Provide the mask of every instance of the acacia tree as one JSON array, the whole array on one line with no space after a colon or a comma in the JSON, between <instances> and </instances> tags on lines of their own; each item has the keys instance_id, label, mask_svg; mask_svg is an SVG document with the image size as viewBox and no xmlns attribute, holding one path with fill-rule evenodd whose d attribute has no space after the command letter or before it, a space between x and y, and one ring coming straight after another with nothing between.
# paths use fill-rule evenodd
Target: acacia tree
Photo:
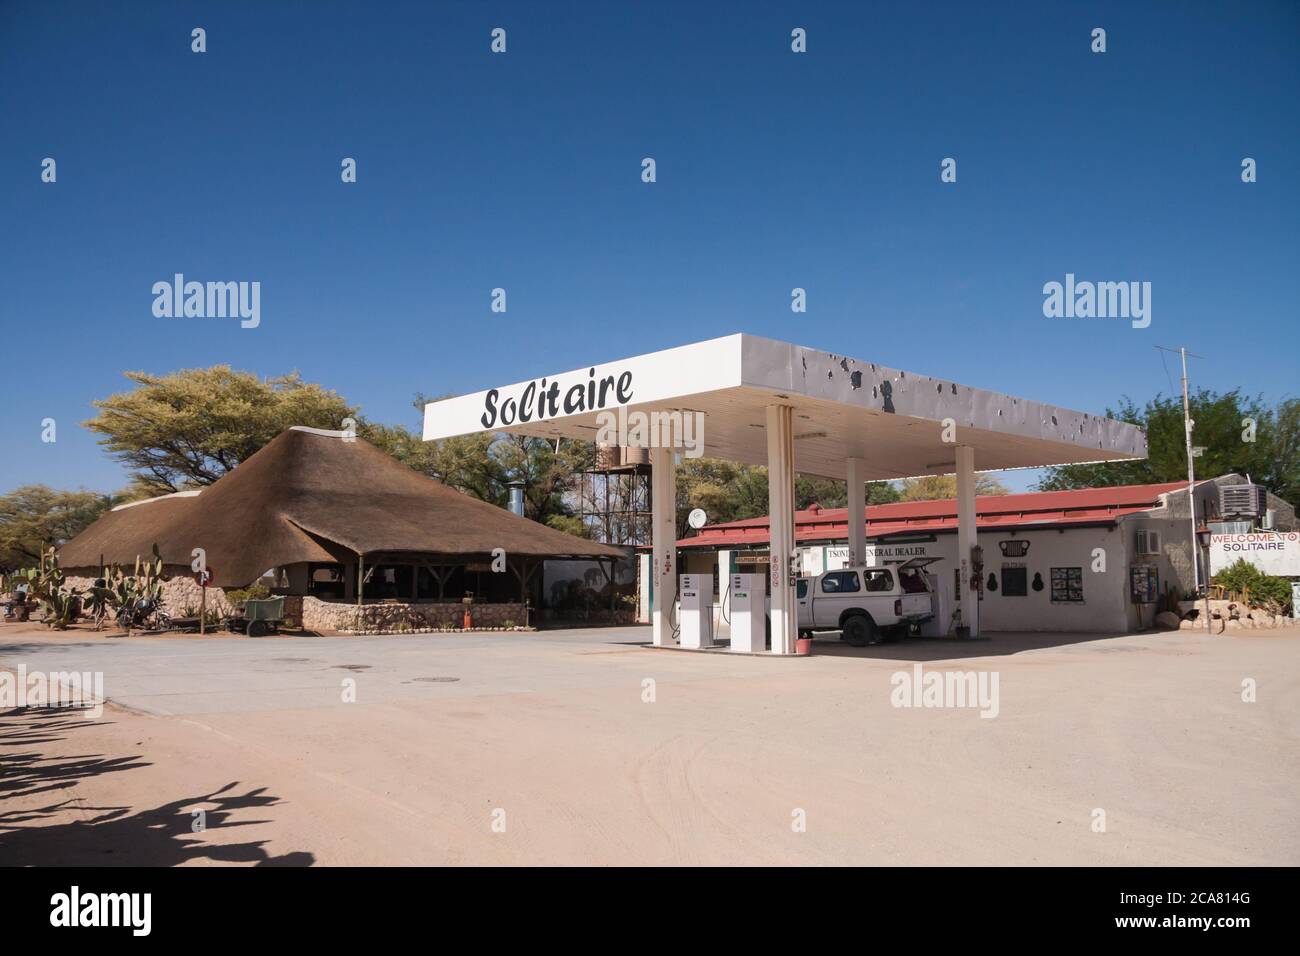
<instances>
[{"instance_id":1,"label":"acacia tree","mask_svg":"<svg viewBox=\"0 0 1300 956\"><path fill-rule=\"evenodd\" d=\"M0 570L9 571L36 563L45 548L60 546L78 534L109 508L121 501L118 497L84 490L73 491L57 490L40 483L20 487L0 498Z\"/></svg>"},{"instance_id":2,"label":"acacia tree","mask_svg":"<svg viewBox=\"0 0 1300 956\"><path fill-rule=\"evenodd\" d=\"M103 436L99 443L133 471L136 485L157 495L213 483L293 424L338 430L346 418L357 419L357 410L332 390L303 381L298 374L263 379L253 373L235 371L226 364L208 368L182 370L159 376L141 372L124 373L137 387L93 402L99 413L83 426Z\"/></svg>"},{"instance_id":3,"label":"acacia tree","mask_svg":"<svg viewBox=\"0 0 1300 956\"><path fill-rule=\"evenodd\" d=\"M956 479L955 475L932 475L901 480L901 500L908 501L951 499L955 498L957 493ZM977 495L1006 495L1009 491L998 479L986 474L975 474L975 491Z\"/></svg>"}]
</instances>

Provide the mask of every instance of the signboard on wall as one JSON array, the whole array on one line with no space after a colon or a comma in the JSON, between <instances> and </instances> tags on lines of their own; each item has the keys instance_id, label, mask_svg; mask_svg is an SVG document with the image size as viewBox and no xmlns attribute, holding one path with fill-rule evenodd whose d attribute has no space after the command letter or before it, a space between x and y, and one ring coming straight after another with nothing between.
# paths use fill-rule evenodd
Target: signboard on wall
<instances>
[{"instance_id":1,"label":"signboard on wall","mask_svg":"<svg viewBox=\"0 0 1300 956\"><path fill-rule=\"evenodd\" d=\"M1159 573L1157 567L1146 565L1135 565L1130 567L1130 600L1137 604L1154 604L1158 602L1160 594L1159 589Z\"/></svg>"},{"instance_id":2,"label":"signboard on wall","mask_svg":"<svg viewBox=\"0 0 1300 956\"><path fill-rule=\"evenodd\" d=\"M885 543L866 543L866 565L882 565L894 563L901 563L913 558L938 556L933 550L935 543L931 542L912 542L895 544Z\"/></svg>"},{"instance_id":3,"label":"signboard on wall","mask_svg":"<svg viewBox=\"0 0 1300 956\"><path fill-rule=\"evenodd\" d=\"M878 566L902 563L912 558L923 557L942 557L936 542L878 543L867 542L865 559L863 563L867 566ZM835 570L849 566L849 550L847 546L826 546L825 553L824 571Z\"/></svg>"},{"instance_id":4,"label":"signboard on wall","mask_svg":"<svg viewBox=\"0 0 1300 956\"><path fill-rule=\"evenodd\" d=\"M1211 574L1216 573L1233 565L1239 560L1244 560L1266 574L1278 576L1300 576L1300 532L1254 532L1245 534L1212 534L1209 552Z\"/></svg>"}]
</instances>

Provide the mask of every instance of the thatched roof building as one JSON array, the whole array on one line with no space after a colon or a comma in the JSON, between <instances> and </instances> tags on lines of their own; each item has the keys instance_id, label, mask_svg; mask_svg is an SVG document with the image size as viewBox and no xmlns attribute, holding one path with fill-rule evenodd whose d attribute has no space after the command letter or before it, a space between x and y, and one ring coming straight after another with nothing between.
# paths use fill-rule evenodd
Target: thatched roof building
<instances>
[{"instance_id":1,"label":"thatched roof building","mask_svg":"<svg viewBox=\"0 0 1300 956\"><path fill-rule=\"evenodd\" d=\"M129 566L157 545L166 566L189 568L194 548L203 548L217 587L239 587L251 583L269 569L320 564L393 563L432 570L491 560L494 549L504 549L511 562L545 558L624 558L623 550L564 533L451 489L412 470L361 439L313 429L293 428L283 433L228 474L206 488L122 506L110 511L59 550L62 565L72 573L96 570L105 562Z\"/></svg>"}]
</instances>

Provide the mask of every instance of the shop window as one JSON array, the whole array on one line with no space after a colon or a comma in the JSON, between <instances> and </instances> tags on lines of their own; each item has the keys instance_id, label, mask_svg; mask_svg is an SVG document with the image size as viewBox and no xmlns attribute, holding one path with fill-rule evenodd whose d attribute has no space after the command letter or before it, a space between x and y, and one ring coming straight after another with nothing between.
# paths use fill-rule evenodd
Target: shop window
<instances>
[{"instance_id":1,"label":"shop window","mask_svg":"<svg viewBox=\"0 0 1300 956\"><path fill-rule=\"evenodd\" d=\"M1056 603L1083 603L1082 575L1083 571L1082 567L1054 567L1050 569L1051 593L1051 602Z\"/></svg>"},{"instance_id":2,"label":"shop window","mask_svg":"<svg viewBox=\"0 0 1300 956\"><path fill-rule=\"evenodd\" d=\"M1027 569L1022 566L1003 566L1001 574L1002 593L1004 597L1016 597L1027 596L1028 590L1028 580Z\"/></svg>"},{"instance_id":3,"label":"shop window","mask_svg":"<svg viewBox=\"0 0 1300 956\"><path fill-rule=\"evenodd\" d=\"M857 572L850 571L841 571L826 575L822 580L822 589L824 594L850 593L857 592L861 589Z\"/></svg>"}]
</instances>

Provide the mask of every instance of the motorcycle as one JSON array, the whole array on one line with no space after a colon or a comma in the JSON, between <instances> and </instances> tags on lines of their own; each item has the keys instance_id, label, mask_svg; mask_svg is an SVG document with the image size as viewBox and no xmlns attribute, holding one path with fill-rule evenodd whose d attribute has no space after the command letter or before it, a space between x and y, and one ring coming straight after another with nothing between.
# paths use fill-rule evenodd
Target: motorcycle
<instances>
[{"instance_id":1,"label":"motorcycle","mask_svg":"<svg viewBox=\"0 0 1300 956\"><path fill-rule=\"evenodd\" d=\"M160 600L143 598L118 608L116 617L118 625L126 630L165 630L171 627L171 619Z\"/></svg>"}]
</instances>

